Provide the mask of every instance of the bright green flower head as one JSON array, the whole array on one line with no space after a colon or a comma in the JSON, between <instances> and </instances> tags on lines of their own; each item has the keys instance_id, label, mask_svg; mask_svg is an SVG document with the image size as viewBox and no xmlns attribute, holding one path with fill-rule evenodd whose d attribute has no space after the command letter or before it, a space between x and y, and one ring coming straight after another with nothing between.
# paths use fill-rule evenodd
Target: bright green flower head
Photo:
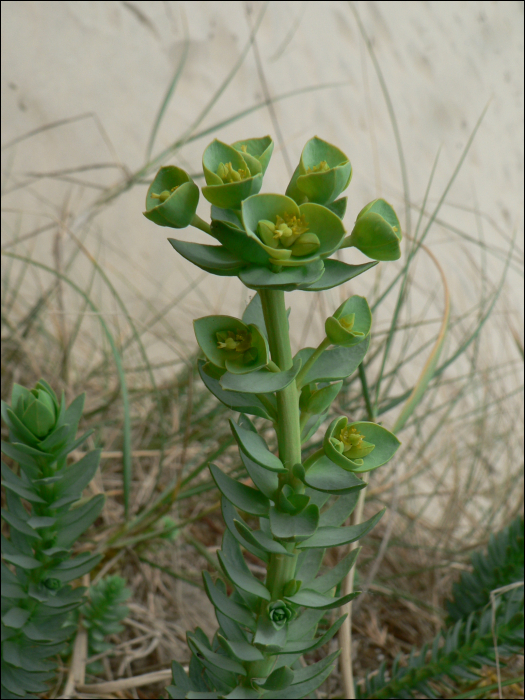
<instances>
[{"instance_id":1,"label":"bright green flower head","mask_svg":"<svg viewBox=\"0 0 525 700\"><path fill-rule=\"evenodd\" d=\"M249 163L251 159L256 159L260 163L262 170L262 174L264 175L269 164L274 147L274 143L270 136L258 138L254 138L238 141L232 144L235 149L241 153L245 162ZM256 164L253 164L256 170Z\"/></svg>"},{"instance_id":2,"label":"bright green flower head","mask_svg":"<svg viewBox=\"0 0 525 700\"><path fill-rule=\"evenodd\" d=\"M358 473L370 471L386 463L393 456L400 444L394 435L381 426L371 422L358 422L348 423L348 419L343 416L332 421L325 434L323 445L325 455L333 462L343 469Z\"/></svg>"},{"instance_id":3,"label":"bright green flower head","mask_svg":"<svg viewBox=\"0 0 525 700\"><path fill-rule=\"evenodd\" d=\"M146 210L143 215L158 225L176 228L184 228L189 226L196 212L199 199L199 189L186 172L175 166L165 166L160 169L150 186L146 198Z\"/></svg>"},{"instance_id":4,"label":"bright green flower head","mask_svg":"<svg viewBox=\"0 0 525 700\"><path fill-rule=\"evenodd\" d=\"M266 253L267 263L287 267L302 266L329 256L339 247L345 232L341 220L330 210L317 204L306 203L299 206L290 197L274 194L260 194L245 200L242 205L242 218L246 232ZM242 246L236 251L242 258Z\"/></svg>"},{"instance_id":5,"label":"bright green flower head","mask_svg":"<svg viewBox=\"0 0 525 700\"><path fill-rule=\"evenodd\" d=\"M198 344L208 360L215 366L235 374L245 374L264 367L269 361L269 351L266 339L254 324L247 325L232 316L207 316L194 321L194 329Z\"/></svg>"},{"instance_id":6,"label":"bright green flower head","mask_svg":"<svg viewBox=\"0 0 525 700\"><path fill-rule=\"evenodd\" d=\"M323 204L331 204L348 186L352 176L352 169L349 159L340 149L321 139L314 137L307 142L302 152L300 162L286 191L286 195L293 198L298 204L308 201Z\"/></svg>"},{"instance_id":7,"label":"bright green flower head","mask_svg":"<svg viewBox=\"0 0 525 700\"><path fill-rule=\"evenodd\" d=\"M334 313L331 317L327 318L325 324L325 331L327 336L333 344L345 347L350 347L363 341L369 335L372 321L372 316L366 298L355 295L342 304Z\"/></svg>"},{"instance_id":8,"label":"bright green flower head","mask_svg":"<svg viewBox=\"0 0 525 700\"><path fill-rule=\"evenodd\" d=\"M380 261L387 261L398 260L401 256L400 243L402 236L400 224L396 214L392 207L384 199L377 199L365 206L358 214L354 228L344 247L355 247L370 258Z\"/></svg>"},{"instance_id":9,"label":"bright green flower head","mask_svg":"<svg viewBox=\"0 0 525 700\"><path fill-rule=\"evenodd\" d=\"M203 156L203 168L206 184L202 189L203 196L212 204L222 209L239 209L243 200L260 191L262 184L263 173L268 163L273 148L273 144L268 136L262 139L251 139L231 145L226 144L216 139L205 149Z\"/></svg>"}]
</instances>

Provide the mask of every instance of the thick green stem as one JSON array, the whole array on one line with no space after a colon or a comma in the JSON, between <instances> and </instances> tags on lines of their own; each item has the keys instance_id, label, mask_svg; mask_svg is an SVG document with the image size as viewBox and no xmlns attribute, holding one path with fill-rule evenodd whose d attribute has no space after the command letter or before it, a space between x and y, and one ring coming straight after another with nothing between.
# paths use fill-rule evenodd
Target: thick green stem
<instances>
[{"instance_id":1,"label":"thick green stem","mask_svg":"<svg viewBox=\"0 0 525 700\"><path fill-rule=\"evenodd\" d=\"M290 471L294 465L301 462L300 424L297 387L295 381L286 388L276 393L278 414L277 431L279 455L290 474L290 484L293 479ZM293 363L289 334L288 320L284 300L284 292L276 290L259 290L261 298L272 361L283 371L290 369Z\"/></svg>"},{"instance_id":2,"label":"thick green stem","mask_svg":"<svg viewBox=\"0 0 525 700\"><path fill-rule=\"evenodd\" d=\"M277 408L277 416L276 429L278 441L279 457L289 472L280 476L280 480L292 485L297 491L304 491L304 485L293 476L292 469L294 465L301 462L301 436L297 386L294 382L283 390L276 392ZM291 369L293 362L289 333L289 329L284 298L284 292L275 290L259 290L272 359L281 371ZM282 543L293 556L272 553L268 564L266 584L273 600L282 599L284 586L294 578L298 554L293 543ZM249 671L248 676L265 675L271 671L275 656L270 656L263 662L258 662Z\"/></svg>"},{"instance_id":3,"label":"thick green stem","mask_svg":"<svg viewBox=\"0 0 525 700\"><path fill-rule=\"evenodd\" d=\"M332 344L330 340L326 337L314 352L307 362L304 365L297 376L296 380L296 384L299 390L303 387L305 379L310 369L323 352Z\"/></svg>"}]
</instances>

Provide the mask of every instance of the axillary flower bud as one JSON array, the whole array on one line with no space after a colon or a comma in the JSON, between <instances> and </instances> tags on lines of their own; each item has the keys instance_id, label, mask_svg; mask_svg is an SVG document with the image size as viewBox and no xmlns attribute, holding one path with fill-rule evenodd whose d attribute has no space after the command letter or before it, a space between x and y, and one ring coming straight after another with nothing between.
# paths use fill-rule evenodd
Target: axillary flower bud
<instances>
[{"instance_id":1,"label":"axillary flower bud","mask_svg":"<svg viewBox=\"0 0 525 700\"><path fill-rule=\"evenodd\" d=\"M293 619L294 615L292 608L283 601L281 599L270 603L267 609L268 615L273 626L277 631L286 625L285 624Z\"/></svg>"}]
</instances>

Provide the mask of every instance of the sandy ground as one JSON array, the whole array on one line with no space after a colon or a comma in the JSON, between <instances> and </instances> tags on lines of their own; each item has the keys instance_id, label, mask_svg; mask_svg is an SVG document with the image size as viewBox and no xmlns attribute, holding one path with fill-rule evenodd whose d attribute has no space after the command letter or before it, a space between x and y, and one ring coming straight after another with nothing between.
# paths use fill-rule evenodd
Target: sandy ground
<instances>
[{"instance_id":1,"label":"sandy ground","mask_svg":"<svg viewBox=\"0 0 525 700\"><path fill-rule=\"evenodd\" d=\"M382 195L398 208L406 232L413 231L436 155L440 155L429 197L429 207L439 199L484 108L488 109L460 173L447 196L441 219L474 237L502 243L522 222L523 176L523 2L357 2L353 4L372 43L395 113L407 171L408 196L414 207L405 209L400 160L384 94L349 2L269 2L253 45L232 81L193 131L202 131L269 97L276 98L290 91L336 82L340 85L298 95L253 112L241 120L184 146L170 161L198 174L202 150L215 135L226 141L271 133L277 142L263 190L283 191L305 141L315 134L334 142L350 156L354 170L345 225L350 229L356 214L367 201ZM104 187L122 180L121 166L133 173L144 164L146 146L157 111L183 51L185 26L190 40L188 58L153 147L154 156L179 138L194 122L236 62L265 3L257 2L7 2L2 3L2 123L3 135L4 241L69 216L60 234L71 247L69 232L79 235L86 215ZM239 312L248 295L236 279L201 278L199 270L178 258L165 241L165 232L141 217L146 183L130 190L95 216L84 245L103 265L126 300L136 297L130 283L155 304L167 301L196 279L201 282L178 309L183 337L192 337L187 319L206 312ZM444 268L456 299L471 298L472 285L459 252L465 241L444 244L443 228L435 226L427 241ZM43 233L18 248L46 262L54 260L55 233ZM49 123L81 117L18 142L17 138ZM293 298L305 315L312 298L300 293ZM205 240L205 234L189 229L178 234L186 240ZM518 296L523 282L516 275L507 294ZM87 277L91 264L84 259L75 275ZM68 170L93 164L109 166L72 173ZM438 285L437 274L423 268L420 273ZM490 260L495 282L502 261ZM361 260L360 254L344 252L345 261ZM200 214L206 217L207 205L201 197ZM518 301L514 303L518 327L521 313Z\"/></svg>"}]
</instances>

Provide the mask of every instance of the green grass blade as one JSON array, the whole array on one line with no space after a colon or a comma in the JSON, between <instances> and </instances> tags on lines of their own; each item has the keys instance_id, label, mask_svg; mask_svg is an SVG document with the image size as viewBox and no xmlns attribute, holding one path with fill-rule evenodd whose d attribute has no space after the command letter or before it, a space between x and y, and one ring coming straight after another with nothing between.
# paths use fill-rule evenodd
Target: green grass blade
<instances>
[{"instance_id":1,"label":"green grass blade","mask_svg":"<svg viewBox=\"0 0 525 700\"><path fill-rule=\"evenodd\" d=\"M82 289L66 276L54 269L32 259L9 252L4 252L3 255L10 257L48 272L67 284L79 294L97 316L100 323L110 345L114 359L120 384L124 415L123 424L123 480L125 514L127 518L129 514L130 493L132 473L131 446L131 422L128 391L125 374L120 355L114 339L98 308Z\"/></svg>"},{"instance_id":2,"label":"green grass blade","mask_svg":"<svg viewBox=\"0 0 525 700\"><path fill-rule=\"evenodd\" d=\"M161 123L168 105L174 94L186 62L190 45L187 22L184 12L182 13L184 32L184 41L182 54L172 79L169 85L156 117L147 146L146 155L146 161L150 160L155 140Z\"/></svg>"}]
</instances>

